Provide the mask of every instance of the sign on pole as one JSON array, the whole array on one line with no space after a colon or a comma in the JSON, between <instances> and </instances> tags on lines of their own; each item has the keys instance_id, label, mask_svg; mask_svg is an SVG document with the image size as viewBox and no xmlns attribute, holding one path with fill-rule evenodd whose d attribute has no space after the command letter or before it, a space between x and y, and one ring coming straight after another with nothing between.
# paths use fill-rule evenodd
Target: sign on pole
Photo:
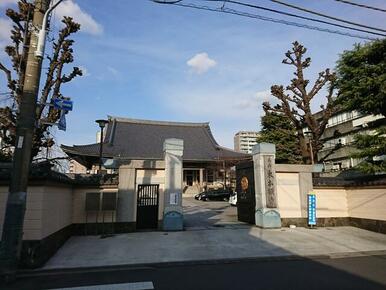
<instances>
[{"instance_id":1,"label":"sign on pole","mask_svg":"<svg viewBox=\"0 0 386 290\"><path fill-rule=\"evenodd\" d=\"M53 104L55 109L68 111L72 111L73 107L73 102L71 100L67 100L58 98L54 98L56 99L53 99Z\"/></svg>"},{"instance_id":2,"label":"sign on pole","mask_svg":"<svg viewBox=\"0 0 386 290\"><path fill-rule=\"evenodd\" d=\"M66 131L66 123L65 114L62 110L61 113L61 115L59 121L57 125L58 125L58 129L64 131Z\"/></svg>"},{"instance_id":3,"label":"sign on pole","mask_svg":"<svg viewBox=\"0 0 386 290\"><path fill-rule=\"evenodd\" d=\"M316 226L316 195L314 194L309 194L307 195L308 205L308 225L311 226Z\"/></svg>"},{"instance_id":4,"label":"sign on pole","mask_svg":"<svg viewBox=\"0 0 386 290\"><path fill-rule=\"evenodd\" d=\"M178 194L176 193L170 193L170 205L178 205Z\"/></svg>"}]
</instances>

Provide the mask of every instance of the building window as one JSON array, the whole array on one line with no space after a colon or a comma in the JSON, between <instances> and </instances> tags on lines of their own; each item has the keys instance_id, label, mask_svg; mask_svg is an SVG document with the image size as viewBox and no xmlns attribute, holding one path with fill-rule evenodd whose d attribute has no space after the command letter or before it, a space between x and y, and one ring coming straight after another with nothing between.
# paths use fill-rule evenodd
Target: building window
<instances>
[{"instance_id":1,"label":"building window","mask_svg":"<svg viewBox=\"0 0 386 290\"><path fill-rule=\"evenodd\" d=\"M330 118L328 121L327 127L329 127L337 125L348 121L356 118L360 116L360 113L356 111L352 111L350 112L344 112L336 115Z\"/></svg>"}]
</instances>

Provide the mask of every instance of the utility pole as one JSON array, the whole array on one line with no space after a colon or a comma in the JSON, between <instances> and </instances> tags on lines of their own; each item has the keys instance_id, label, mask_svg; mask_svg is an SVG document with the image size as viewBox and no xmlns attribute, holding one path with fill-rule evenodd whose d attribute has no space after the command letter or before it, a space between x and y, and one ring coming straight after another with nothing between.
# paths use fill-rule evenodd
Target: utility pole
<instances>
[{"instance_id":1,"label":"utility pole","mask_svg":"<svg viewBox=\"0 0 386 290\"><path fill-rule=\"evenodd\" d=\"M314 162L314 157L313 153L314 155L313 151L312 140L309 140L310 151L311 159L311 163L313 166Z\"/></svg>"},{"instance_id":2,"label":"utility pole","mask_svg":"<svg viewBox=\"0 0 386 290\"><path fill-rule=\"evenodd\" d=\"M26 207L26 203L28 179L31 160L31 151L34 132L36 124L36 107L41 71L42 57L37 57L35 53L38 41L38 35L34 30L31 35L28 52L23 90L19 111L16 130L16 141L13 161L13 165L2 235L2 243L0 251L1 273L10 279L14 278L19 261L23 235L23 226ZM35 0L35 5L32 23L33 29L42 27L44 16L49 7L50 0Z\"/></svg>"},{"instance_id":3,"label":"utility pole","mask_svg":"<svg viewBox=\"0 0 386 290\"><path fill-rule=\"evenodd\" d=\"M107 120L99 119L95 121L99 125L100 129L100 143L99 160L99 173L102 174L103 154L103 140L104 140L103 136L103 132L105 127L108 122Z\"/></svg>"}]
</instances>

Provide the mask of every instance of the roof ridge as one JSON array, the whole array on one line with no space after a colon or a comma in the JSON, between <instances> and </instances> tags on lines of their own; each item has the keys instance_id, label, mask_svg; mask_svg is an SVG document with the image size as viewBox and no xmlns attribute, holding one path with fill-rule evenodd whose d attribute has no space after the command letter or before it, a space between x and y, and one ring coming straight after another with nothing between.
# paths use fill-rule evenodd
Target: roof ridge
<instances>
[{"instance_id":1,"label":"roof ridge","mask_svg":"<svg viewBox=\"0 0 386 290\"><path fill-rule=\"evenodd\" d=\"M150 120L144 119L137 119L121 117L108 115L108 119L111 120L115 120L116 122L120 122L138 124L159 125L163 125L168 126L172 125L173 126L178 126L197 127L207 127L209 126L209 122L199 123L189 122L185 122L165 121Z\"/></svg>"},{"instance_id":2,"label":"roof ridge","mask_svg":"<svg viewBox=\"0 0 386 290\"><path fill-rule=\"evenodd\" d=\"M248 156L252 154L237 151L233 149L229 148L219 145L218 148L223 150L231 152L238 153Z\"/></svg>"},{"instance_id":3,"label":"roof ridge","mask_svg":"<svg viewBox=\"0 0 386 290\"><path fill-rule=\"evenodd\" d=\"M88 143L90 144L75 145L77 144L71 145L73 146L62 144L61 143L61 147L69 148L72 149L70 148L74 149L76 147L85 147L96 146L100 146L99 144L101 143ZM107 145L108 144L107 142L103 142L103 145Z\"/></svg>"}]
</instances>

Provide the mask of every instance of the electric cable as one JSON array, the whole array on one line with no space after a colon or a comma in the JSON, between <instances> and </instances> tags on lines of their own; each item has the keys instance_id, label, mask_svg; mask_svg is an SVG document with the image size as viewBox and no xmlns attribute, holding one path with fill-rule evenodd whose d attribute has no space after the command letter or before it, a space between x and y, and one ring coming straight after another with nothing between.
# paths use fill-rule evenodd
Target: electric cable
<instances>
[{"instance_id":1,"label":"electric cable","mask_svg":"<svg viewBox=\"0 0 386 290\"><path fill-rule=\"evenodd\" d=\"M327 21L313 18L282 11L253 4L246 3L238 1L230 0L226 0L227 3L229 3L247 7L263 10L279 14L311 21L325 24L338 27L352 30L371 34L386 37L386 34L379 33L371 31L361 29L344 25ZM224 2L224 0L204 0L202 1L213 2ZM173 5L182 5L180 4L182 3L178 2L176 3L171 4Z\"/></svg>"},{"instance_id":2,"label":"electric cable","mask_svg":"<svg viewBox=\"0 0 386 290\"><path fill-rule=\"evenodd\" d=\"M283 24L291 26L313 30L324 32L341 35L356 38L370 40L377 40L377 38L372 37L363 35L355 34L350 33L338 30L333 30L316 26L312 26L296 22L288 21L281 19L277 19L249 13L227 8L226 7L222 8L215 8L206 6L198 5L191 3L182 3L181 2L170 4L172 5L189 8L192 8L200 10L204 10L221 13L230 14L251 18L266 21Z\"/></svg>"},{"instance_id":3,"label":"electric cable","mask_svg":"<svg viewBox=\"0 0 386 290\"><path fill-rule=\"evenodd\" d=\"M370 6L363 4L355 3L350 1L344 0L336 0L334 1L340 2L342 3L351 5L356 6L363 8L369 9L381 12L386 12L386 10L384 9L372 6Z\"/></svg>"},{"instance_id":4,"label":"electric cable","mask_svg":"<svg viewBox=\"0 0 386 290\"><path fill-rule=\"evenodd\" d=\"M281 1L277 0L269 0L272 2L299 10L305 12L323 17L331 19L337 21L342 22L353 25L371 29L374 30L385 32L386 32L386 29L379 28L365 25L358 23L350 21L335 17L331 16L318 12L308 9L298 6Z\"/></svg>"}]
</instances>

